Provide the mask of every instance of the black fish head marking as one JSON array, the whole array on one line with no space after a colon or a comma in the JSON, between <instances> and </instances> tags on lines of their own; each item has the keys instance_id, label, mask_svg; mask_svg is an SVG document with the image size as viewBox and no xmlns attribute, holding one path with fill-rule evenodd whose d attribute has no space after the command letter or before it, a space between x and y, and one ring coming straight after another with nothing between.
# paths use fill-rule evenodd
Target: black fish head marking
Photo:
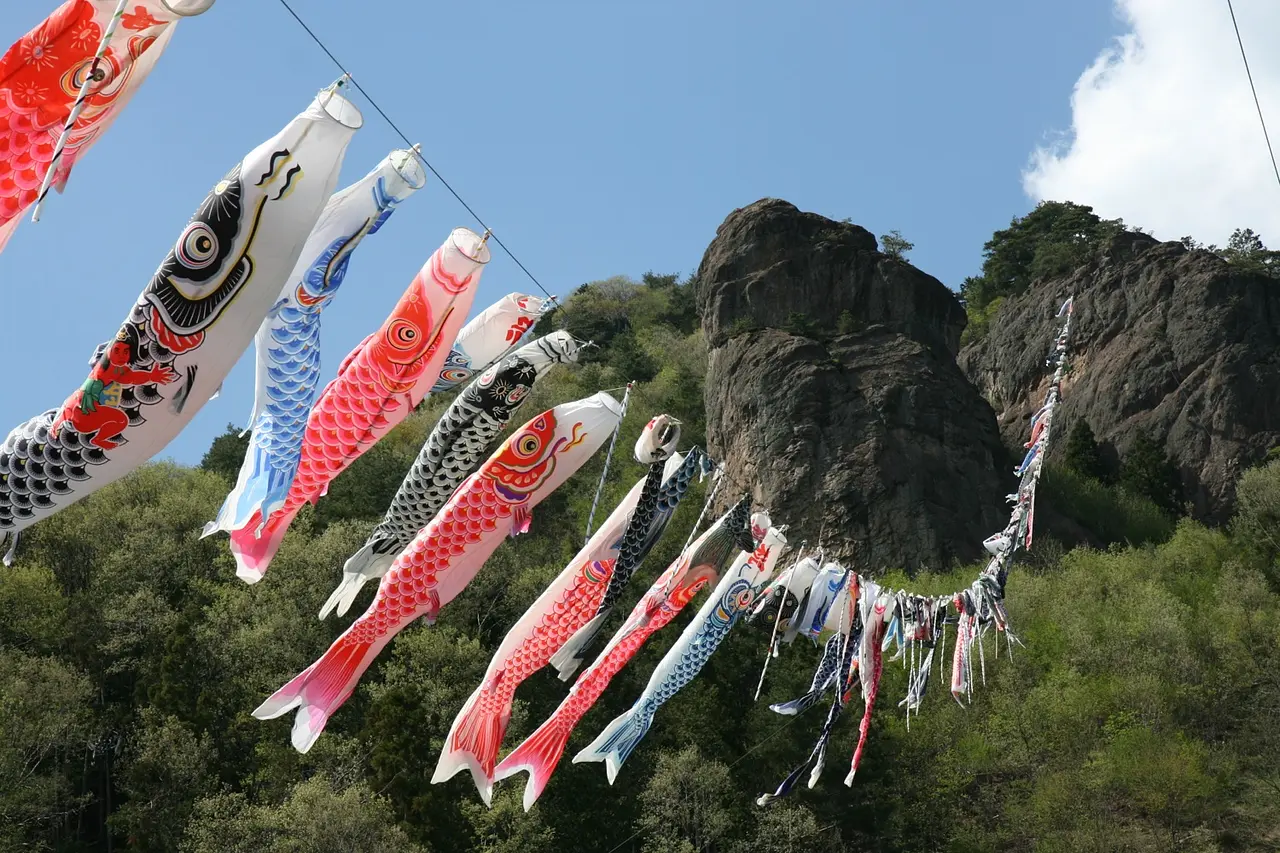
<instances>
[{"instance_id":1,"label":"black fish head marking","mask_svg":"<svg viewBox=\"0 0 1280 853\"><path fill-rule=\"evenodd\" d=\"M263 200L246 207L245 183L241 173L241 165L237 165L208 194L155 273L143 299L157 310L165 324L177 335L190 335L209 327L247 282L252 271L252 260L247 256Z\"/></svg>"}]
</instances>

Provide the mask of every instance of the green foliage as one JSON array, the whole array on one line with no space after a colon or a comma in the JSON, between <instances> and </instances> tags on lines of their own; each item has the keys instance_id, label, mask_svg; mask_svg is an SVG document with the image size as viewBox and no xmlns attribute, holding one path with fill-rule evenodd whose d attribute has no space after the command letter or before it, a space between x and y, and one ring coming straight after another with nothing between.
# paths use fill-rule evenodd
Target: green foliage
<instances>
[{"instance_id":1,"label":"green foliage","mask_svg":"<svg viewBox=\"0 0 1280 853\"><path fill-rule=\"evenodd\" d=\"M1109 486L1094 478L1082 474L1072 467L1045 464L1040 487L1048 503L1058 512L1076 521L1104 542L1136 545L1165 541L1173 534L1174 524L1170 517L1148 498L1134 493L1121 486Z\"/></svg>"},{"instance_id":2,"label":"green foliage","mask_svg":"<svg viewBox=\"0 0 1280 853\"><path fill-rule=\"evenodd\" d=\"M332 853L336 851L359 851L363 853L425 853L424 848L411 843L396 823L388 804L360 783L337 790L327 778L318 776L295 786L286 800L280 805L252 805L242 794L230 793L202 800L196 804L196 815L181 846L182 853Z\"/></svg>"},{"instance_id":3,"label":"green foliage","mask_svg":"<svg viewBox=\"0 0 1280 853\"><path fill-rule=\"evenodd\" d=\"M1238 484L1236 494L1236 513L1231 526L1236 539L1252 564L1265 573L1276 588L1280 590L1280 461L1271 461L1264 466L1252 468L1245 472Z\"/></svg>"},{"instance_id":4,"label":"green foliage","mask_svg":"<svg viewBox=\"0 0 1280 853\"><path fill-rule=\"evenodd\" d=\"M837 332L842 335L851 334L859 330L860 326L859 322L855 319L849 310L842 311L837 320Z\"/></svg>"},{"instance_id":5,"label":"green foliage","mask_svg":"<svg viewBox=\"0 0 1280 853\"><path fill-rule=\"evenodd\" d=\"M1280 277L1280 252L1268 249L1257 234L1251 229L1242 229L1238 228L1233 231L1225 248L1220 248L1215 245L1205 245L1188 236L1181 238L1182 244L1189 250L1205 250L1217 254L1234 267L1242 272L1258 274L1275 278Z\"/></svg>"},{"instance_id":6,"label":"green foliage","mask_svg":"<svg viewBox=\"0 0 1280 853\"><path fill-rule=\"evenodd\" d=\"M229 423L223 433L215 439L202 459L199 468L217 474L231 484L235 484L251 439L251 434L247 432L242 436L242 430Z\"/></svg>"},{"instance_id":7,"label":"green foliage","mask_svg":"<svg viewBox=\"0 0 1280 853\"><path fill-rule=\"evenodd\" d=\"M1093 252L1112 238L1126 230L1122 219L1106 220L1099 218L1090 206L1068 202L1042 201L1030 213L1012 220L1009 228L998 231L984 245L982 275L967 277L959 288L970 319L969 339L978 341L985 333L991 314L986 310L997 298L1024 293L1034 280L1066 274L1085 263Z\"/></svg>"},{"instance_id":8,"label":"green foliage","mask_svg":"<svg viewBox=\"0 0 1280 853\"><path fill-rule=\"evenodd\" d=\"M1064 450L1063 465L1082 476L1104 482L1110 481L1111 473L1101 457L1095 436L1088 422L1082 418L1076 422L1068 436Z\"/></svg>"},{"instance_id":9,"label":"green foliage","mask_svg":"<svg viewBox=\"0 0 1280 853\"><path fill-rule=\"evenodd\" d=\"M815 337L819 334L816 324L806 315L800 312L790 312L785 323L784 328L789 332L794 335L805 337Z\"/></svg>"},{"instance_id":10,"label":"green foliage","mask_svg":"<svg viewBox=\"0 0 1280 853\"><path fill-rule=\"evenodd\" d=\"M965 306L968 321L961 337L961 346L983 339L989 330L991 323L1004 301L1005 296L1000 296L993 299L981 308L967 302Z\"/></svg>"},{"instance_id":11,"label":"green foliage","mask_svg":"<svg viewBox=\"0 0 1280 853\"><path fill-rule=\"evenodd\" d=\"M914 244L903 238L899 231L895 229L886 234L881 236L880 241L881 251L887 256L900 261L905 261L907 254L914 248Z\"/></svg>"},{"instance_id":12,"label":"green foliage","mask_svg":"<svg viewBox=\"0 0 1280 853\"><path fill-rule=\"evenodd\" d=\"M1144 433L1136 437L1123 459L1120 472L1120 483L1133 493L1146 497L1163 510L1172 515L1179 515L1182 509L1183 496L1180 476L1177 469L1168 459L1164 448Z\"/></svg>"}]
</instances>

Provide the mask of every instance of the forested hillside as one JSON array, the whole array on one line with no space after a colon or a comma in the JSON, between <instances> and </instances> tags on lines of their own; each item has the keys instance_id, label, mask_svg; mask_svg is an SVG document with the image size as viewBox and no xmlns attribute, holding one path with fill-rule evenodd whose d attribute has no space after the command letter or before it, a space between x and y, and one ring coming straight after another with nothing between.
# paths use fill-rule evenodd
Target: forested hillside
<instances>
[{"instance_id":1,"label":"forested hillside","mask_svg":"<svg viewBox=\"0 0 1280 853\"><path fill-rule=\"evenodd\" d=\"M808 754L825 711L781 718L766 707L807 691L819 650L800 640L773 663L760 702L752 702L768 635L755 625L736 629L697 679L661 709L651 733L611 787L599 765L562 764L532 811L522 811L520 780L500 782L489 810L464 774L441 786L428 783L446 731L506 631L581 545L603 454L536 508L530 534L506 542L433 628L418 623L396 637L306 756L291 748L287 720L256 721L249 711L321 653L351 620L315 618L349 557L377 521L448 399L435 398L340 477L318 508L299 515L264 581L250 587L238 580L224 537L198 538L234 480L244 447L231 428L197 468L154 464L26 531L15 565L0 577L0 850L69 852L118 850L241 853L608 851L1153 851L1280 850L1280 462L1246 472L1231 525L1213 530L1158 506L1160 459L1107 470L1085 432L1063 423L1042 498L1103 548L1067 550L1046 533L1009 577L1007 610L1024 647L985 656L983 680L970 707L960 707L937 681L909 732L899 707L905 673L887 665L867 751L853 788L842 785L861 710L843 718L822 780L762 809L753 803ZM703 388L706 354L690 284L667 275L586 284L537 330L560 327L598 343L574 368L557 368L542 381L517 422L549 406L637 381L596 523L644 473L628 451L650 416L666 411L684 422L683 447L704 441ZM679 628L663 630L616 679L573 735L571 755L632 701ZM506 745L517 744L564 697L565 685L543 670L522 686ZM706 485L698 485L633 583L627 604L680 551L703 503ZM966 587L979 566L892 580L926 593ZM1023 286L992 268L992 287L969 310L990 313L989 295Z\"/></svg>"}]
</instances>

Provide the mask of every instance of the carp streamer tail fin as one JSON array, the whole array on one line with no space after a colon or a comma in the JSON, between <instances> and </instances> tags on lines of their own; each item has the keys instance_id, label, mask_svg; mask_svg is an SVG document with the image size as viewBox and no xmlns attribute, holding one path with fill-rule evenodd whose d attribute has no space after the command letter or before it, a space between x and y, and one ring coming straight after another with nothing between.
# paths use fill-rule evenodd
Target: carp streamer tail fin
<instances>
[{"instance_id":1,"label":"carp streamer tail fin","mask_svg":"<svg viewBox=\"0 0 1280 853\"><path fill-rule=\"evenodd\" d=\"M590 745L575 756L572 763L604 762L609 783L613 783L621 766L629 756L649 729L653 718L651 713L645 713L643 707L635 707L616 718Z\"/></svg>"},{"instance_id":2,"label":"carp streamer tail fin","mask_svg":"<svg viewBox=\"0 0 1280 853\"><path fill-rule=\"evenodd\" d=\"M446 781L464 769L469 770L483 801L489 806L492 797L494 768L511 712L510 703L491 703L503 706L494 709L489 702L481 702L485 686L475 691L455 720L445 740L444 747L431 782L437 784Z\"/></svg>"},{"instance_id":3,"label":"carp streamer tail fin","mask_svg":"<svg viewBox=\"0 0 1280 853\"><path fill-rule=\"evenodd\" d=\"M351 640L349 631L333 643L321 658L276 692L252 712L254 717L264 720L273 719L297 708L291 737L294 747L301 753L306 753L322 732L329 718L351 695L360 677L380 650L372 644Z\"/></svg>"},{"instance_id":4,"label":"carp streamer tail fin","mask_svg":"<svg viewBox=\"0 0 1280 853\"><path fill-rule=\"evenodd\" d=\"M818 703L831 685L830 681L819 687L812 689L807 693L797 699L782 703L771 704L769 708L776 713L789 716L799 715Z\"/></svg>"},{"instance_id":5,"label":"carp streamer tail fin","mask_svg":"<svg viewBox=\"0 0 1280 853\"><path fill-rule=\"evenodd\" d=\"M549 663L557 670L560 680L565 681L571 679L584 660L586 650L595 638L612 609L608 607L576 631L550 659Z\"/></svg>"},{"instance_id":6,"label":"carp streamer tail fin","mask_svg":"<svg viewBox=\"0 0 1280 853\"><path fill-rule=\"evenodd\" d=\"M494 781L504 779L526 771L529 775L522 798L526 813L541 795L564 753L573 725L571 721L557 711L531 735L496 766L494 773Z\"/></svg>"},{"instance_id":7,"label":"carp streamer tail fin","mask_svg":"<svg viewBox=\"0 0 1280 853\"><path fill-rule=\"evenodd\" d=\"M255 513L245 527L230 532L230 547L237 564L237 576L249 584L257 583L265 574L283 539L292 517L278 513L271 516L264 528L261 513Z\"/></svg>"},{"instance_id":8,"label":"carp streamer tail fin","mask_svg":"<svg viewBox=\"0 0 1280 853\"><path fill-rule=\"evenodd\" d=\"M396 554L380 554L375 552L374 542L368 542L346 561L342 580L321 609L319 615L322 620L335 610L338 615L345 615L363 587L367 582L380 579L394 563Z\"/></svg>"}]
</instances>

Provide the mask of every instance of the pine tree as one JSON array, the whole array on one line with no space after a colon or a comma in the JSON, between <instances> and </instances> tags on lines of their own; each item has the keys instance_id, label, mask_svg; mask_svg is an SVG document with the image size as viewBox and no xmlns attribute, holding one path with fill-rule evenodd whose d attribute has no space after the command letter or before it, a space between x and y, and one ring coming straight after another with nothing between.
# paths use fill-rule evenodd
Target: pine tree
<instances>
[{"instance_id":1,"label":"pine tree","mask_svg":"<svg viewBox=\"0 0 1280 853\"><path fill-rule=\"evenodd\" d=\"M1068 437L1065 449L1064 464L1079 474L1102 481L1109 479L1109 472L1101 457L1095 436L1088 422L1081 418L1073 427Z\"/></svg>"},{"instance_id":2,"label":"pine tree","mask_svg":"<svg viewBox=\"0 0 1280 853\"><path fill-rule=\"evenodd\" d=\"M1124 487L1153 501L1156 505L1174 515L1181 514L1183 496L1179 474L1168 458L1163 447L1146 434L1140 434L1134 441L1124 459L1121 467L1120 480Z\"/></svg>"}]
</instances>

